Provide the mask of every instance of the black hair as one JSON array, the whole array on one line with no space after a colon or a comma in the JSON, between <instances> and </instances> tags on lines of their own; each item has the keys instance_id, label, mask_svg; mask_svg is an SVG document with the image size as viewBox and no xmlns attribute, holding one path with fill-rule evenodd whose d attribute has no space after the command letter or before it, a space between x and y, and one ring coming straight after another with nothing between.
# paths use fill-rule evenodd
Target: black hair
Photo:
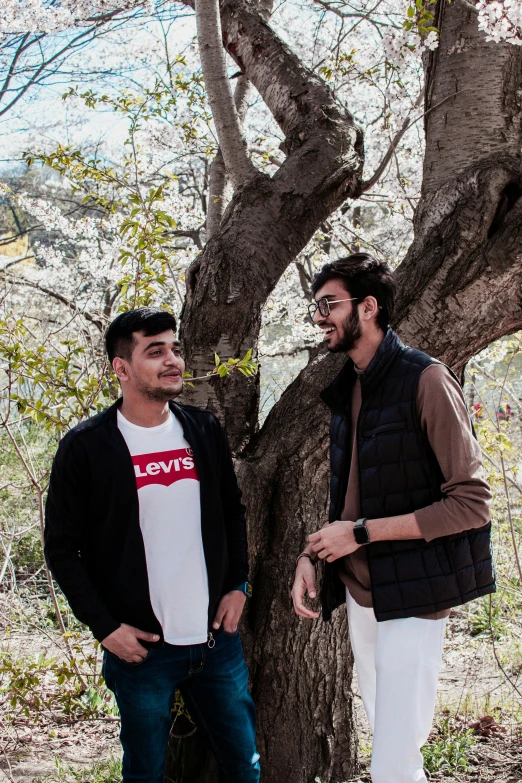
<instances>
[{"instance_id":1,"label":"black hair","mask_svg":"<svg viewBox=\"0 0 522 783\"><path fill-rule=\"evenodd\" d=\"M147 336L157 335L172 328L175 333L177 326L175 316L162 309L150 307L144 307L121 313L111 322L105 334L105 344L110 363L117 356L130 361L134 344L133 333L140 332Z\"/></svg>"},{"instance_id":2,"label":"black hair","mask_svg":"<svg viewBox=\"0 0 522 783\"><path fill-rule=\"evenodd\" d=\"M379 307L376 324L385 331L393 316L396 286L392 270L386 262L380 261L371 255L364 253L355 253L348 256L340 258L333 262L325 264L319 272L314 276L311 286L313 295L329 281L335 279L341 279L348 294L362 301L368 296L373 296L377 300Z\"/></svg>"}]
</instances>

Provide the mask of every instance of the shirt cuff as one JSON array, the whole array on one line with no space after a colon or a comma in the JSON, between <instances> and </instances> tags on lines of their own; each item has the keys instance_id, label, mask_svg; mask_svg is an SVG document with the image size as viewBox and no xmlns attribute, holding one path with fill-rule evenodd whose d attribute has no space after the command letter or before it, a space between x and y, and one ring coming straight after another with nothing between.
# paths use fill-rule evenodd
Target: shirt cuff
<instances>
[{"instance_id":1,"label":"shirt cuff","mask_svg":"<svg viewBox=\"0 0 522 783\"><path fill-rule=\"evenodd\" d=\"M107 613L100 616L93 622L89 624L90 629L96 639L100 642L120 627L121 623L117 621L108 613Z\"/></svg>"}]
</instances>

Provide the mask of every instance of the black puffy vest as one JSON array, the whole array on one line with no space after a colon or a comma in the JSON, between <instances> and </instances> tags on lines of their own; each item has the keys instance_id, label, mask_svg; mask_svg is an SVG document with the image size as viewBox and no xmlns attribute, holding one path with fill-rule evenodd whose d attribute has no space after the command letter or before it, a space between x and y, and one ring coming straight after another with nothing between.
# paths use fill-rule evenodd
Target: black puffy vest
<instances>
[{"instance_id":1,"label":"black puffy vest","mask_svg":"<svg viewBox=\"0 0 522 783\"><path fill-rule=\"evenodd\" d=\"M422 352L404 346L395 333L389 329L370 365L361 376L362 403L357 426L361 509L362 516L370 519L408 514L442 499L441 485L444 478L426 436L422 433L416 407L418 381L423 370L436 361ZM374 542L366 546L370 573L374 613L378 621L430 614L459 605L496 590L489 525L427 542L423 539ZM344 504L350 466L350 439L351 393L356 378L352 360L348 360L337 377L320 395L331 410L331 447L330 522L339 519ZM321 593L324 619L329 620L333 609L345 601L345 588L338 575L336 564L326 563Z\"/></svg>"}]
</instances>

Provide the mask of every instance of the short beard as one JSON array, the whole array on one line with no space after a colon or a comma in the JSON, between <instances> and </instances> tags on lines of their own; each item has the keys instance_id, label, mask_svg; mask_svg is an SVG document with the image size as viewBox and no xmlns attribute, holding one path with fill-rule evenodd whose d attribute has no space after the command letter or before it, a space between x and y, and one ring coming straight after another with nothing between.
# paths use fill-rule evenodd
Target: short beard
<instances>
[{"instance_id":1,"label":"short beard","mask_svg":"<svg viewBox=\"0 0 522 783\"><path fill-rule=\"evenodd\" d=\"M177 397L181 394L181 389L154 387L148 385L135 378L136 387L147 399L153 402L167 402Z\"/></svg>"},{"instance_id":2,"label":"short beard","mask_svg":"<svg viewBox=\"0 0 522 783\"><path fill-rule=\"evenodd\" d=\"M328 350L333 353L340 352L347 352L353 350L356 346L362 335L359 317L358 308L354 307L351 314L341 323L341 336L338 342L332 347L328 346Z\"/></svg>"}]
</instances>

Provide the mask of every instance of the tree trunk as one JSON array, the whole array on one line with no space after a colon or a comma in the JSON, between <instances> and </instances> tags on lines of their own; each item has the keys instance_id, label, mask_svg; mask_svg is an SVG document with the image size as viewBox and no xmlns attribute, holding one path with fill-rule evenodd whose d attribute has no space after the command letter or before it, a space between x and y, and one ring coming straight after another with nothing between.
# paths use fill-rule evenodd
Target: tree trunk
<instances>
[{"instance_id":1,"label":"tree trunk","mask_svg":"<svg viewBox=\"0 0 522 783\"><path fill-rule=\"evenodd\" d=\"M331 379L344 359L328 362L328 372L324 372L325 360L317 357L285 393L272 411L248 455L237 467L249 513L249 546L255 590L249 610L247 625L247 648L259 721L259 747L263 762L263 782L312 783L317 775L323 781L345 781L357 773L357 743L353 720L351 685L352 663L345 612L340 610L332 623L302 621L293 614L290 595L296 557L304 546L306 536L327 520L329 460L328 453L328 416L325 408L317 398L316 387Z\"/></svg>"}]
</instances>

